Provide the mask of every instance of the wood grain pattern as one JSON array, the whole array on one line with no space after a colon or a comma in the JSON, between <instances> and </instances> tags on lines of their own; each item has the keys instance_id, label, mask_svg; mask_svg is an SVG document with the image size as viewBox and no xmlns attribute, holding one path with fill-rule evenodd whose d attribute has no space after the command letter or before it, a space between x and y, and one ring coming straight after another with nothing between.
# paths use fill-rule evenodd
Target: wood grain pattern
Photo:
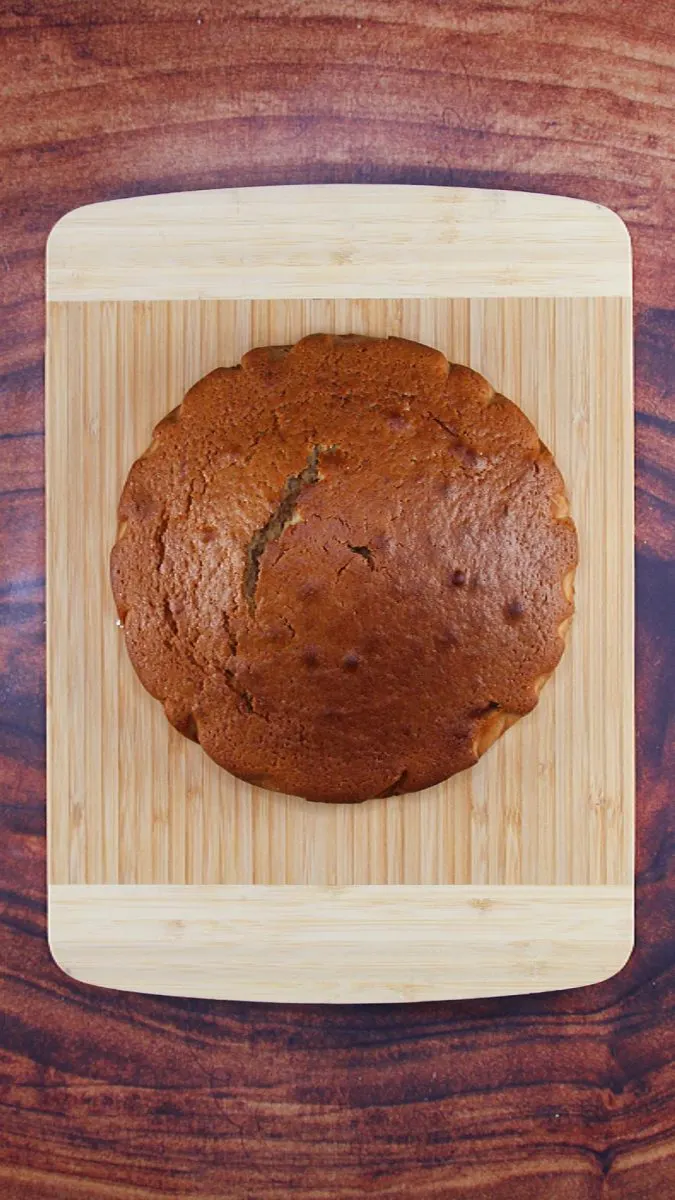
<instances>
[{"instance_id":1,"label":"wood grain pattern","mask_svg":"<svg viewBox=\"0 0 675 1200\"><path fill-rule=\"evenodd\" d=\"M50 302L223 299L381 299L417 297L630 296L631 290L629 236L621 219L609 209L576 199L494 190L431 188L363 184L226 189L140 197L123 202L85 206L65 215L51 231L47 249L47 294Z\"/></svg>"},{"instance_id":2,"label":"wood grain pattern","mask_svg":"<svg viewBox=\"0 0 675 1200\"><path fill-rule=\"evenodd\" d=\"M52 881L59 883L270 883L347 885L353 883L629 883L632 858L632 581L630 312L623 300L493 300L373 301L51 303L48 416L51 727ZM415 337L486 373L497 388L519 401L553 451L568 484L580 541L576 613L565 656L532 716L520 722L473 770L414 797L381 799L357 806L323 806L271 794L230 777L168 726L160 706L149 701L129 663L109 587L108 557L116 532L116 505L129 466L147 445L154 426L198 378L219 364L236 363L250 346L294 341L308 332L327 330Z\"/></svg>"},{"instance_id":3,"label":"wood grain pattern","mask_svg":"<svg viewBox=\"0 0 675 1200\"><path fill-rule=\"evenodd\" d=\"M3 57L0 290L5 308L0 330L0 816L0 1187L9 1200L159 1200L171 1197L342 1200L458 1197L475 1200L652 1200L675 1189L675 1022L672 715L675 681L675 451L673 446L675 257L672 219L673 29L670 5L634 0L604 7L589 1L437 4L430 0L353 0L339 9L325 0L242 3L226 12L219 0L188 7L176 0L16 0L0 10ZM462 184L575 194L617 209L629 225L635 253L636 306L638 873L637 950L625 971L609 983L576 993L486 1002L330 1009L160 1000L92 989L68 981L50 962L45 939L44 772L44 552L42 412L43 268L45 239L54 221L78 204L143 192L315 180Z\"/></svg>"},{"instance_id":4,"label":"wood grain pattern","mask_svg":"<svg viewBox=\"0 0 675 1200\"><path fill-rule=\"evenodd\" d=\"M56 961L68 974L84 982L130 990L213 999L338 1003L444 1000L537 992L599 983L624 966L631 952L633 934L632 885L612 886L359 885L344 888L253 885L83 885L51 885L49 889L49 939Z\"/></svg>"}]
</instances>

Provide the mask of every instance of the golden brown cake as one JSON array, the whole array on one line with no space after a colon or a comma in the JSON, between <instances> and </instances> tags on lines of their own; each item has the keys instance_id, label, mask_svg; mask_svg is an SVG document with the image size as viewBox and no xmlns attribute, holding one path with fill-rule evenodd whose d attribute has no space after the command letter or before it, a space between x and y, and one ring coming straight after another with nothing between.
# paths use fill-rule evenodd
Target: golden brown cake
<instances>
[{"instance_id":1,"label":"golden brown cake","mask_svg":"<svg viewBox=\"0 0 675 1200\"><path fill-rule=\"evenodd\" d=\"M559 660L572 607L577 541L560 472L525 414L474 371L448 362L441 352L407 340L313 335L289 347L252 350L236 368L215 370L190 389L181 405L156 427L150 449L132 466L119 506L120 528L111 563L113 589L131 660L145 688L163 703L168 719L231 773L265 787L315 800L354 801L426 788L471 765L505 728L536 705L540 688Z\"/></svg>"}]
</instances>

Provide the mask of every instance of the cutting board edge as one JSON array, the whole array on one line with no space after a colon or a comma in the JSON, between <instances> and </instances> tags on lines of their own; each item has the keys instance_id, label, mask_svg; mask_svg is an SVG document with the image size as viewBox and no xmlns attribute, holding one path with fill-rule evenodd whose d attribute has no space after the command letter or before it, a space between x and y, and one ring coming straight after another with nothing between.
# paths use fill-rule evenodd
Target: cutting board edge
<instances>
[{"instance_id":1,"label":"cutting board edge","mask_svg":"<svg viewBox=\"0 0 675 1200\"><path fill-rule=\"evenodd\" d=\"M435 296L631 296L632 288L631 236L621 217L608 207L582 199L541 193L422 185L379 184L308 184L161 194L117 199L77 208L63 215L48 235L46 258L47 301L187 299L364 298Z\"/></svg>"},{"instance_id":2,"label":"cutting board edge","mask_svg":"<svg viewBox=\"0 0 675 1200\"><path fill-rule=\"evenodd\" d=\"M374 1003L464 999L532 993L591 985L612 977L626 965L634 945L634 890L632 885L366 885L335 888L306 885L49 885L49 946L55 962L67 975L87 984L138 992L212 999L297 1003Z\"/></svg>"}]
</instances>

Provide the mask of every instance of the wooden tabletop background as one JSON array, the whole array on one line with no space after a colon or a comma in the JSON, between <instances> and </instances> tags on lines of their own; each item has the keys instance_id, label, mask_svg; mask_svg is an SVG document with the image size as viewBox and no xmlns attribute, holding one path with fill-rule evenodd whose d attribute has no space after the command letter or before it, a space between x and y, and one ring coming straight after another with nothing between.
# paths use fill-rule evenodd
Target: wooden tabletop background
<instances>
[{"instance_id":1,"label":"wooden tabletop background","mask_svg":"<svg viewBox=\"0 0 675 1200\"><path fill-rule=\"evenodd\" d=\"M672 722L675 671L674 210L675 13L669 0L493 0L202 0L0 0L0 276L4 314L0 327L0 1194L4 1200L162 1200L167 1197L219 1200L400 1200L666 1200L675 1194L675 761ZM515 1000L400 1006L316 1008L171 1000L95 990L68 979L51 963L45 937L43 358L43 253L48 230L66 210L88 202L148 192L299 181L370 181L467 185L557 192L598 201L619 211L631 229L635 258L637 498L638 889L637 952L621 975L594 989Z\"/></svg>"}]
</instances>

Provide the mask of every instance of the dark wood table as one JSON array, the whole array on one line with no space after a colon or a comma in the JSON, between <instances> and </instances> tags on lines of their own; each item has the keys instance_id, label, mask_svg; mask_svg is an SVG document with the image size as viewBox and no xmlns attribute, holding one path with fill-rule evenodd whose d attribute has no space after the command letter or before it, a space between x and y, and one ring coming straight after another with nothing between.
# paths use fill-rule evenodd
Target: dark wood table
<instances>
[{"instance_id":1,"label":"dark wood table","mask_svg":"<svg viewBox=\"0 0 675 1200\"><path fill-rule=\"evenodd\" d=\"M230 0L8 0L0 5L2 63L0 278L2 282L0 470L0 1192L2 1200L156 1200L173 1196L216 1200L357 1200L368 1195L388 1200L666 1200L675 1195L675 839L673 705L675 669L673 348L675 299L672 193L675 13L667 0L498 0L490 5L464 0ZM635 254L637 408L638 758L639 785L637 951L621 975L594 989L514 1000L401 1006L309 1008L171 1000L95 990L68 979L50 961L45 935L43 364L43 252L48 229L65 210L93 201L156 191L296 181L382 181L502 187L582 196L616 208L631 227Z\"/></svg>"}]
</instances>

